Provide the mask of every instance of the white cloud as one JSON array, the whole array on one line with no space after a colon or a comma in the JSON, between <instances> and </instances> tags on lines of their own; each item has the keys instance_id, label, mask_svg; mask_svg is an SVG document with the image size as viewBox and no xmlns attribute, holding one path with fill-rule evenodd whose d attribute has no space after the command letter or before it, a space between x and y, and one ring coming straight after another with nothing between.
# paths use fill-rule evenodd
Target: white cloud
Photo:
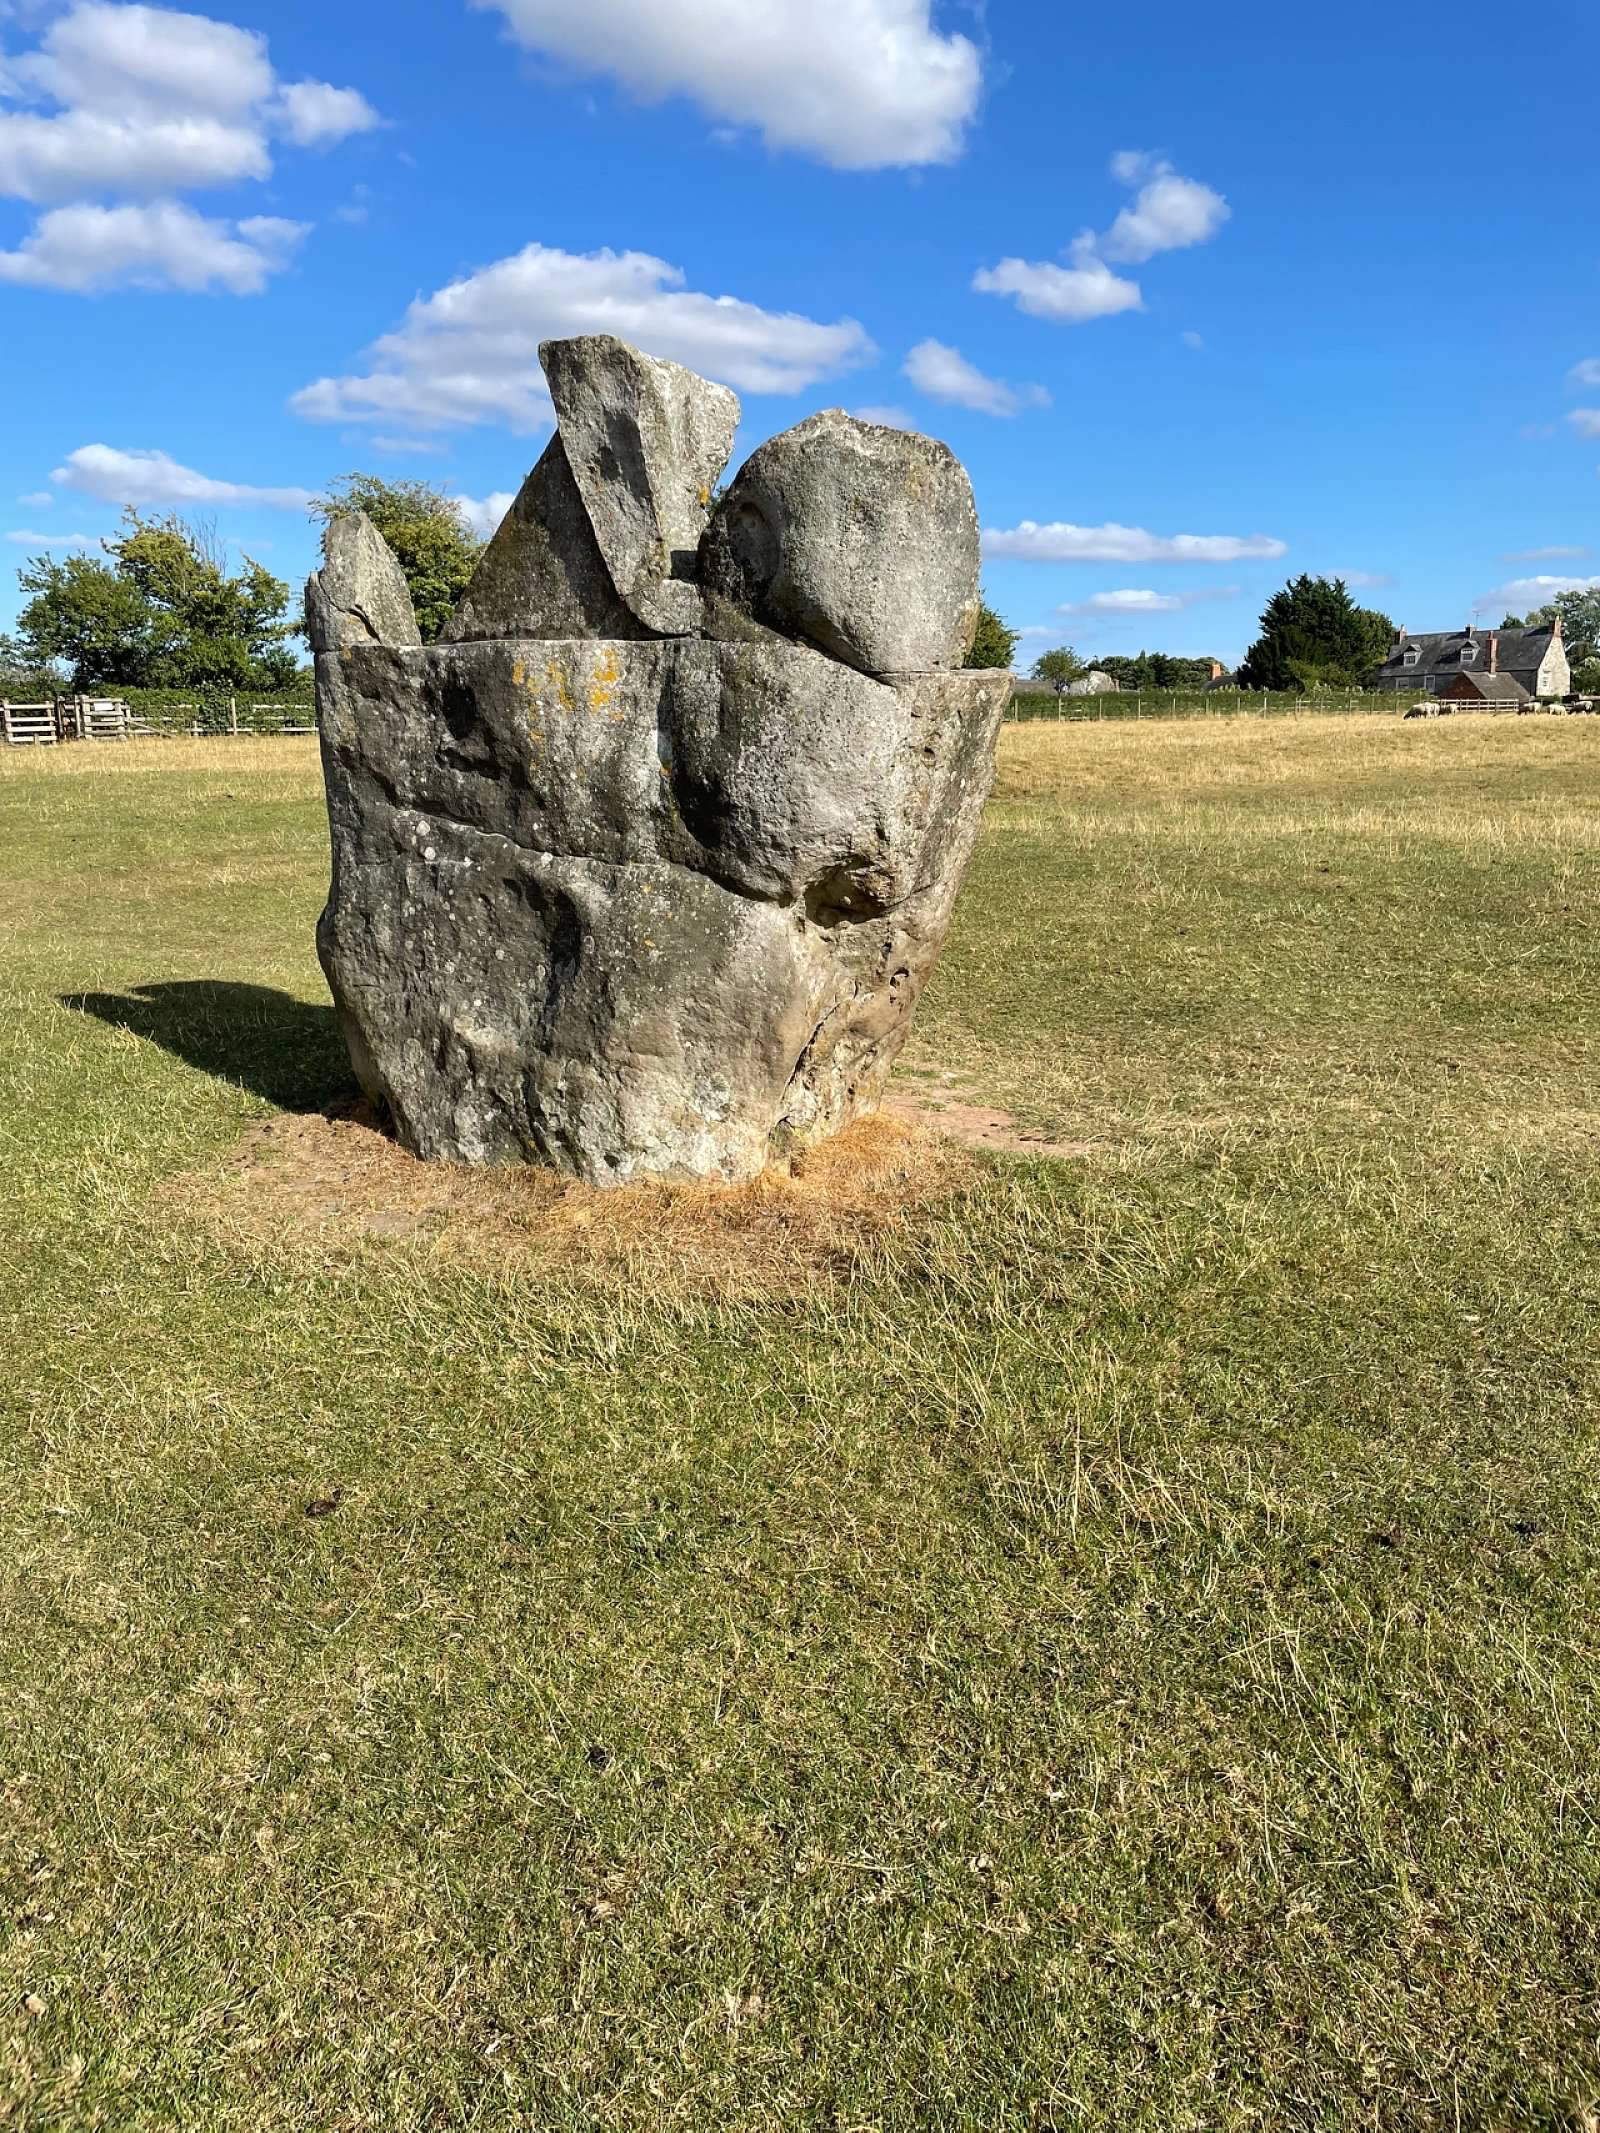
<instances>
[{"instance_id":1,"label":"white cloud","mask_svg":"<svg viewBox=\"0 0 1600 2133\"><path fill-rule=\"evenodd\" d=\"M1066 265L1007 257L997 267L980 269L972 284L977 292L1011 296L1025 313L1058 322L1081 322L1145 308L1140 284L1113 273L1106 261L1141 263L1160 253L1206 242L1232 214L1227 202L1216 190L1180 175L1169 164L1141 151L1121 151L1112 158L1111 173L1120 184L1140 188L1131 206L1123 210L1104 237L1083 231L1065 251ZM1182 336L1192 346L1204 345L1196 334Z\"/></svg>"},{"instance_id":2,"label":"white cloud","mask_svg":"<svg viewBox=\"0 0 1600 2133\"><path fill-rule=\"evenodd\" d=\"M56 500L53 494L49 491L37 491L21 495L19 501L23 504L34 507L42 507L53 506Z\"/></svg>"},{"instance_id":3,"label":"white cloud","mask_svg":"<svg viewBox=\"0 0 1600 2133\"><path fill-rule=\"evenodd\" d=\"M1551 560L1567 560L1583 558L1591 552L1585 545L1551 545L1505 554L1500 560L1507 562L1533 562Z\"/></svg>"},{"instance_id":4,"label":"white cloud","mask_svg":"<svg viewBox=\"0 0 1600 2133\"><path fill-rule=\"evenodd\" d=\"M1569 383L1575 386L1584 387L1600 386L1600 358L1589 358L1581 361L1573 367L1569 374Z\"/></svg>"},{"instance_id":5,"label":"white cloud","mask_svg":"<svg viewBox=\"0 0 1600 2133\"><path fill-rule=\"evenodd\" d=\"M99 537L81 533L22 531L7 532L4 539L9 543L37 550L51 548L68 548L89 549L99 547Z\"/></svg>"},{"instance_id":6,"label":"white cloud","mask_svg":"<svg viewBox=\"0 0 1600 2133\"><path fill-rule=\"evenodd\" d=\"M1103 241L1102 249L1107 257L1120 262L1141 263L1165 251L1187 248L1210 240L1232 213L1224 197L1208 186L1180 175L1166 163L1153 164L1132 205L1122 211ZM1113 175L1130 184L1139 180L1129 172L1143 166L1146 160L1124 155L1113 159Z\"/></svg>"},{"instance_id":7,"label":"white cloud","mask_svg":"<svg viewBox=\"0 0 1600 2133\"><path fill-rule=\"evenodd\" d=\"M1043 562L1212 563L1275 559L1287 553L1286 543L1270 536L1190 535L1158 536L1147 531L1113 523L1091 528L1059 522L1047 524L1025 521L1012 530L984 530L983 553L992 558Z\"/></svg>"},{"instance_id":8,"label":"white cloud","mask_svg":"<svg viewBox=\"0 0 1600 2133\"><path fill-rule=\"evenodd\" d=\"M54 118L24 112L0 114L0 195L41 202L112 193L148 196L187 189L221 187L245 180L265 180L271 173L271 158L263 137L251 127L197 114L174 120L138 121L86 111L73 111Z\"/></svg>"},{"instance_id":9,"label":"white cloud","mask_svg":"<svg viewBox=\"0 0 1600 2133\"><path fill-rule=\"evenodd\" d=\"M514 492L495 492L481 500L462 495L456 499L472 530L480 539L487 540L493 535L515 500Z\"/></svg>"},{"instance_id":10,"label":"white cloud","mask_svg":"<svg viewBox=\"0 0 1600 2133\"><path fill-rule=\"evenodd\" d=\"M284 86L275 101L274 110L288 139L298 146L325 147L380 126L380 117L361 92L310 80Z\"/></svg>"},{"instance_id":11,"label":"white cloud","mask_svg":"<svg viewBox=\"0 0 1600 2133\"><path fill-rule=\"evenodd\" d=\"M1579 408L1570 411L1566 419L1569 425L1585 438L1593 438L1600 437L1600 408Z\"/></svg>"},{"instance_id":12,"label":"white cloud","mask_svg":"<svg viewBox=\"0 0 1600 2133\"><path fill-rule=\"evenodd\" d=\"M865 169L950 162L959 154L981 90L981 58L969 38L935 31L927 0L645 0L473 0L502 12L520 43L589 73L609 75L643 103L685 94L716 119L756 128L770 149L806 151L841 169Z\"/></svg>"},{"instance_id":13,"label":"white cloud","mask_svg":"<svg viewBox=\"0 0 1600 2133\"><path fill-rule=\"evenodd\" d=\"M142 506L152 504L234 506L302 510L310 506L311 492L298 488L261 487L215 479L184 466L159 450L119 450L99 443L76 448L50 477L53 481L112 504Z\"/></svg>"},{"instance_id":14,"label":"white cloud","mask_svg":"<svg viewBox=\"0 0 1600 2133\"><path fill-rule=\"evenodd\" d=\"M1183 345L1195 352L1204 352L1207 345L1203 335L1196 331L1191 329L1181 332L1180 339Z\"/></svg>"},{"instance_id":15,"label":"white cloud","mask_svg":"<svg viewBox=\"0 0 1600 2133\"><path fill-rule=\"evenodd\" d=\"M124 285L256 292L283 263L305 226L263 216L236 223L201 217L176 195L267 180L273 173L272 141L281 138L298 147L322 147L381 123L361 93L314 81L280 84L261 34L195 13L112 0L77 0L47 25L34 48L7 57L0 78L0 194L49 208L15 250L0 255L0 279L79 292Z\"/></svg>"},{"instance_id":16,"label":"white cloud","mask_svg":"<svg viewBox=\"0 0 1600 2133\"><path fill-rule=\"evenodd\" d=\"M1197 605L1238 597L1240 587L1227 586L1204 588L1186 593L1164 594L1145 589L1115 590L1094 594L1081 601L1063 604L1055 610L1060 616L1153 615L1179 612Z\"/></svg>"},{"instance_id":17,"label":"white cloud","mask_svg":"<svg viewBox=\"0 0 1600 2133\"><path fill-rule=\"evenodd\" d=\"M112 195L142 197L263 179L271 175L270 137L280 132L297 145L323 145L378 124L377 115L358 92L315 82L279 86L262 35L196 14L111 0L80 0L46 29L36 49L10 58L11 100L27 107L0 112L0 193L40 203Z\"/></svg>"},{"instance_id":18,"label":"white cloud","mask_svg":"<svg viewBox=\"0 0 1600 2133\"><path fill-rule=\"evenodd\" d=\"M1076 323L1143 309L1143 295L1138 283L1118 277L1095 255L1093 234L1087 233L1076 240L1068 252L1069 266L1014 258L1002 259L995 268L980 269L973 281L975 291L1012 297L1024 313L1051 321Z\"/></svg>"},{"instance_id":19,"label":"white cloud","mask_svg":"<svg viewBox=\"0 0 1600 2133\"><path fill-rule=\"evenodd\" d=\"M1130 188L1138 187L1161 167L1160 159L1149 152L1124 150L1113 155L1110 162L1111 175L1118 183Z\"/></svg>"},{"instance_id":20,"label":"white cloud","mask_svg":"<svg viewBox=\"0 0 1600 2133\"><path fill-rule=\"evenodd\" d=\"M1049 407L1049 393L1037 385L1013 386L983 374L954 348L931 338L915 346L906 359L903 374L918 390L939 401L996 416L1011 417L1028 408Z\"/></svg>"},{"instance_id":21,"label":"white cloud","mask_svg":"<svg viewBox=\"0 0 1600 2133\"><path fill-rule=\"evenodd\" d=\"M1350 589L1376 589L1391 586L1396 582L1391 575L1360 570L1334 570L1318 574L1323 582L1341 581Z\"/></svg>"},{"instance_id":22,"label":"white cloud","mask_svg":"<svg viewBox=\"0 0 1600 2133\"><path fill-rule=\"evenodd\" d=\"M871 424L915 433L919 427L915 419L906 411L894 405L868 405L855 408L851 411L856 419Z\"/></svg>"},{"instance_id":23,"label":"white cloud","mask_svg":"<svg viewBox=\"0 0 1600 2133\"><path fill-rule=\"evenodd\" d=\"M189 112L239 116L249 113L272 93L276 81L262 35L194 13L109 0L79 0L48 26L34 51L11 56L10 69L20 95L137 120L153 120Z\"/></svg>"},{"instance_id":24,"label":"white cloud","mask_svg":"<svg viewBox=\"0 0 1600 2133\"><path fill-rule=\"evenodd\" d=\"M237 294L258 294L271 274L284 270L309 226L270 217L249 218L236 224L203 216L181 202L159 201L108 207L87 202L46 212L16 250L0 253L0 281L84 293L120 287L175 288L193 292L219 287Z\"/></svg>"},{"instance_id":25,"label":"white cloud","mask_svg":"<svg viewBox=\"0 0 1600 2133\"><path fill-rule=\"evenodd\" d=\"M1533 608L1545 605L1557 595L1566 592L1600 590L1600 576L1592 577L1558 576L1541 574L1508 582L1481 595L1476 605L1487 608L1502 604L1510 610Z\"/></svg>"},{"instance_id":26,"label":"white cloud","mask_svg":"<svg viewBox=\"0 0 1600 2133\"><path fill-rule=\"evenodd\" d=\"M757 393L793 393L874 359L878 351L854 319L826 325L793 313L774 313L737 298L688 291L681 270L647 254L606 250L582 256L534 244L412 303L400 328L373 344L364 373L319 379L296 394L290 404L308 419L441 427L500 421L519 431L534 431L551 421L550 404L536 355L541 339L610 332L738 388Z\"/></svg>"},{"instance_id":27,"label":"white cloud","mask_svg":"<svg viewBox=\"0 0 1600 2133\"><path fill-rule=\"evenodd\" d=\"M1056 612L1063 616L1118 614L1155 614L1181 611L1186 603L1180 596L1162 595L1150 590L1119 590L1096 594L1084 600L1060 605Z\"/></svg>"}]
</instances>

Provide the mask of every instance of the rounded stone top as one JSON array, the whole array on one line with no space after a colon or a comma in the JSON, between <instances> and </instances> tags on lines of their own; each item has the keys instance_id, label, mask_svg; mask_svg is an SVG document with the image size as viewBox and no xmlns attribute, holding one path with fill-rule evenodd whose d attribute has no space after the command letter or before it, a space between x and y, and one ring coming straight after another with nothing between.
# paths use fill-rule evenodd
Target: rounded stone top
<instances>
[{"instance_id":1,"label":"rounded stone top","mask_svg":"<svg viewBox=\"0 0 1600 2133\"><path fill-rule=\"evenodd\" d=\"M702 552L703 586L772 629L801 639L868 674L959 668L970 647L978 613L979 527L970 479L949 448L925 436L863 422L836 408L818 414L760 446L739 472L713 518Z\"/></svg>"}]
</instances>

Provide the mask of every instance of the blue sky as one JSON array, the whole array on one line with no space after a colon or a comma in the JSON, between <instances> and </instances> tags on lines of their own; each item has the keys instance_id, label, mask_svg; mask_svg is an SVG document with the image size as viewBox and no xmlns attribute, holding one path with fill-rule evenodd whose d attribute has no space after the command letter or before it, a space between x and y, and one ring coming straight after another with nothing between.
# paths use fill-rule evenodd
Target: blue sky
<instances>
[{"instance_id":1,"label":"blue sky","mask_svg":"<svg viewBox=\"0 0 1600 2133\"><path fill-rule=\"evenodd\" d=\"M1138 13L1031 0L231 0L185 12L94 0L0 0L0 628L15 611L14 562L113 529L121 500L211 514L230 543L298 580L315 554L303 496L354 467L445 482L488 523L542 448L547 413L532 349L545 335L610 329L735 385L745 406L738 454L823 405L882 412L946 439L971 469L986 535L988 591L1034 651L1063 640L1085 651L1243 651L1264 598L1292 571L1342 572L1409 628L1450 628L1600 572L1600 219L1586 108L1600 43L1594 7L1535 4L1515 22L1477 2L1351 0L1337 11L1150 0Z\"/></svg>"}]
</instances>

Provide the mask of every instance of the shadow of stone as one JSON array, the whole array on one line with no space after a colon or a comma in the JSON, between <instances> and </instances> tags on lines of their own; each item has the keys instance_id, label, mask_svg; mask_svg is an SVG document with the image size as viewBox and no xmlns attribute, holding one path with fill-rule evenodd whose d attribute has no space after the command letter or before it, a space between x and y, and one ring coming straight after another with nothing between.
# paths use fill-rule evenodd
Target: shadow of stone
<instances>
[{"instance_id":1,"label":"shadow of stone","mask_svg":"<svg viewBox=\"0 0 1600 2133\"><path fill-rule=\"evenodd\" d=\"M271 987L231 981L191 980L140 985L127 995L91 993L61 995L61 1004L157 1044L172 1055L218 1079L247 1088L285 1112L312 1113L351 1096L356 1088L332 1006L308 1003Z\"/></svg>"}]
</instances>

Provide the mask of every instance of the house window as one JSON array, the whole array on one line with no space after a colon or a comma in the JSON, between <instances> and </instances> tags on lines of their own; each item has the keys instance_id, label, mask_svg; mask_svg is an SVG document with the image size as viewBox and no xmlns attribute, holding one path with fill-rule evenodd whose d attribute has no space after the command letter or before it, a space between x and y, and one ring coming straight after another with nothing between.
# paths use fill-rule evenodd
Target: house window
<instances>
[{"instance_id":1,"label":"house window","mask_svg":"<svg viewBox=\"0 0 1600 2133\"><path fill-rule=\"evenodd\" d=\"M1460 657L1462 666L1468 666L1474 664L1477 654L1477 646L1473 643L1469 643L1463 647Z\"/></svg>"},{"instance_id":2,"label":"house window","mask_svg":"<svg viewBox=\"0 0 1600 2133\"><path fill-rule=\"evenodd\" d=\"M1415 667L1420 661L1420 649L1415 647L1409 647L1404 651L1403 662L1406 668Z\"/></svg>"}]
</instances>

